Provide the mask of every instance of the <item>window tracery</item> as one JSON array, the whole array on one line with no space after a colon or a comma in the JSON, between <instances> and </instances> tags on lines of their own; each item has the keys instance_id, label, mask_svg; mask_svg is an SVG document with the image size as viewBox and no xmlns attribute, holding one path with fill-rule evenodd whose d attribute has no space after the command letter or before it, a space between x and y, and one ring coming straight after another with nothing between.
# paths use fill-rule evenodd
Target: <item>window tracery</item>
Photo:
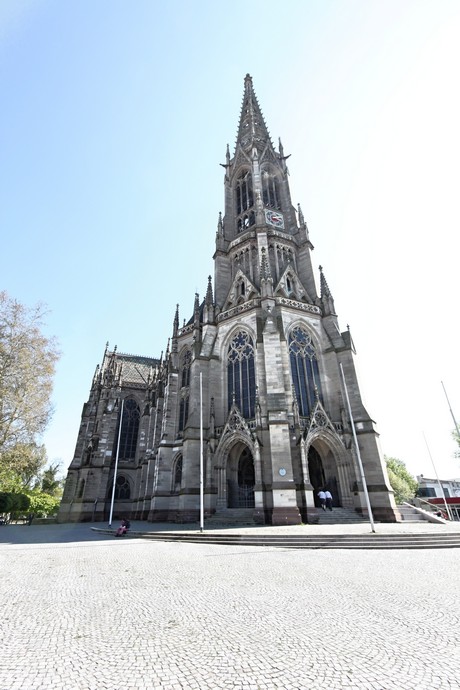
<instances>
[{"instance_id":1,"label":"window tracery","mask_svg":"<svg viewBox=\"0 0 460 690\"><path fill-rule=\"evenodd\" d=\"M289 336L289 351L292 377L300 415L305 417L310 415L316 401L317 395L322 403L322 396L318 364L314 345L311 337L306 330L299 326L293 329Z\"/></svg>"},{"instance_id":2,"label":"window tracery","mask_svg":"<svg viewBox=\"0 0 460 690\"><path fill-rule=\"evenodd\" d=\"M252 180L252 176L250 171L245 171L237 178L235 187L236 195L237 232L239 233L244 231L255 224L255 214L252 209L254 205L254 198Z\"/></svg>"},{"instance_id":3,"label":"window tracery","mask_svg":"<svg viewBox=\"0 0 460 690\"><path fill-rule=\"evenodd\" d=\"M189 397L190 375L192 358L192 354L191 350L186 350L181 359L181 394L179 406L179 432L182 432L185 428L187 422L189 410Z\"/></svg>"},{"instance_id":4,"label":"window tracery","mask_svg":"<svg viewBox=\"0 0 460 690\"><path fill-rule=\"evenodd\" d=\"M131 488L128 479L124 475L120 475L116 477L115 488L115 494L114 496L115 500L125 500L130 499Z\"/></svg>"},{"instance_id":5,"label":"window tracery","mask_svg":"<svg viewBox=\"0 0 460 690\"><path fill-rule=\"evenodd\" d=\"M118 436L120 437L118 451L120 460L134 460L136 453L139 428L140 418L140 408L136 401L132 398L126 398L123 404L123 417L121 421L121 432L119 436L120 417L119 416L114 442L114 446L113 457L115 458L117 450Z\"/></svg>"},{"instance_id":6,"label":"window tracery","mask_svg":"<svg viewBox=\"0 0 460 690\"><path fill-rule=\"evenodd\" d=\"M239 331L234 337L230 343L228 348L227 363L228 385L228 408L230 408L234 399L244 418L253 418L255 414L255 393L256 395L255 376L254 345L251 337L244 331Z\"/></svg>"},{"instance_id":7,"label":"window tracery","mask_svg":"<svg viewBox=\"0 0 460 690\"><path fill-rule=\"evenodd\" d=\"M262 192L264 206L278 210L281 210L281 201L277 176L265 170L262 175Z\"/></svg>"},{"instance_id":8,"label":"window tracery","mask_svg":"<svg viewBox=\"0 0 460 690\"><path fill-rule=\"evenodd\" d=\"M183 462L182 455L180 455L176 460L174 467L173 476L173 491L177 492L180 491L181 486L182 482L182 476Z\"/></svg>"}]
</instances>

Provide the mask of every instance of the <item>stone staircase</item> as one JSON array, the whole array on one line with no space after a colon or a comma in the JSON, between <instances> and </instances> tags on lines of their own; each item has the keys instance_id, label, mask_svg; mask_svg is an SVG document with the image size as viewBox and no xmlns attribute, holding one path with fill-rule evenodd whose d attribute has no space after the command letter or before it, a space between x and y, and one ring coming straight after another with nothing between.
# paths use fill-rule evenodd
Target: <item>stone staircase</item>
<instances>
[{"instance_id":1,"label":"stone staircase","mask_svg":"<svg viewBox=\"0 0 460 690\"><path fill-rule=\"evenodd\" d=\"M361 515L357 513L354 509L338 507L334 507L332 511L328 510L325 511L320 508L315 509L314 511L310 510L309 513L309 522L320 525L335 524L360 524L369 522L368 518L365 518Z\"/></svg>"},{"instance_id":2,"label":"stone staircase","mask_svg":"<svg viewBox=\"0 0 460 690\"><path fill-rule=\"evenodd\" d=\"M341 524L360 524L368 522L368 519L361 516L354 509L344 508L334 508L332 511L317 508L309 510L308 518L308 522L312 524L328 525ZM205 527L213 529L221 527L232 528L236 528L246 526L255 526L253 516L254 508L247 509L222 509L209 517L205 518Z\"/></svg>"},{"instance_id":3,"label":"stone staircase","mask_svg":"<svg viewBox=\"0 0 460 690\"><path fill-rule=\"evenodd\" d=\"M126 536L130 538L150 539L156 541L179 542L197 544L212 544L226 546L244 546L291 549L334 549L361 550L378 549L382 550L401 549L429 549L460 548L460 532L378 534L369 532L365 534L351 534L315 535L307 531L312 528L306 525L304 534L271 534L255 529L253 534L239 534L220 532L216 530L201 533L193 531L182 532L162 531L138 531L130 530ZM92 527L93 531L105 533L113 537L115 530Z\"/></svg>"},{"instance_id":4,"label":"stone staircase","mask_svg":"<svg viewBox=\"0 0 460 690\"><path fill-rule=\"evenodd\" d=\"M253 518L254 508L242 509L234 509L226 508L215 513L211 516L205 518L205 528L226 527L230 528L232 527L251 526L255 525Z\"/></svg>"},{"instance_id":5,"label":"stone staircase","mask_svg":"<svg viewBox=\"0 0 460 690\"><path fill-rule=\"evenodd\" d=\"M404 505L398 505L397 507L401 516L401 522L408 523L418 523L427 521L423 513L418 512L416 509L406 504Z\"/></svg>"}]
</instances>

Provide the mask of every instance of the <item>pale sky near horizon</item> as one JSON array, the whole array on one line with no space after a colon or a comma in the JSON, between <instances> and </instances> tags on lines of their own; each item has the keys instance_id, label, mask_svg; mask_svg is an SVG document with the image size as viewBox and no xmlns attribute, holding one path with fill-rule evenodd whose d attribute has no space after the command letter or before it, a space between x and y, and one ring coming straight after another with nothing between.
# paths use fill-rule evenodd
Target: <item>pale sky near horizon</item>
<instances>
[{"instance_id":1,"label":"pale sky near horizon","mask_svg":"<svg viewBox=\"0 0 460 690\"><path fill-rule=\"evenodd\" d=\"M402 459L412 473L433 476L432 457L441 478L460 477L460 461L454 459L453 422L440 381L445 385L454 414L460 419L458 276L460 213L460 88L460 4L455 0L288 0L284 3L267 0L220 2L89 0L1 0L0 5L0 229L3 251L1 288L28 306L40 301L48 304L47 333L57 336L62 354L55 380L53 420L44 437L50 460L61 460L64 473L72 460L81 414L96 365L101 361L106 341L122 352L158 357L171 334L175 305L179 302L181 322L192 314L195 290L203 297L211 273L217 220L224 203L223 168L227 141L233 153L246 73L251 73L257 97L275 145L281 137L289 165L292 202L301 204L314 246L313 265L323 265L343 331L349 324L357 350L356 361L364 402L378 429L384 454Z\"/></svg>"}]
</instances>

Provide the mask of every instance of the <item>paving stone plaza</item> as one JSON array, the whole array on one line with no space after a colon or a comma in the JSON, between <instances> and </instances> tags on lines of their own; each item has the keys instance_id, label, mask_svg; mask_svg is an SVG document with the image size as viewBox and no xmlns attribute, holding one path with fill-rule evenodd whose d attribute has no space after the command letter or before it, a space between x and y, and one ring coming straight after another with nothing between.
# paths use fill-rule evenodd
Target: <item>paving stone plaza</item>
<instances>
[{"instance_id":1,"label":"paving stone plaza","mask_svg":"<svg viewBox=\"0 0 460 690\"><path fill-rule=\"evenodd\" d=\"M406 690L460 688L460 609L459 586L460 549L367 551L325 550L298 550L157 542L145 539L117 539L93 532L87 524L48 526L5 526L0 527L1 627L0 690L147 690L224 689L253 690L329 688L333 689Z\"/></svg>"}]
</instances>

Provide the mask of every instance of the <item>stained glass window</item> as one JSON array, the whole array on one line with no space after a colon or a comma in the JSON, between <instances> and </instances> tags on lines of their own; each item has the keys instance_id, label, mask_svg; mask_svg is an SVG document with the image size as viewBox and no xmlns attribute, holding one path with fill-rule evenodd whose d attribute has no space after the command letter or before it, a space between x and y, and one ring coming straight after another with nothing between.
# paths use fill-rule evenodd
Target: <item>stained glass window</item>
<instances>
[{"instance_id":1,"label":"stained glass window","mask_svg":"<svg viewBox=\"0 0 460 690\"><path fill-rule=\"evenodd\" d=\"M121 428L119 451L119 460L134 460L136 453L138 434L139 429L140 411L139 407L135 400L131 398L126 398L123 404L123 416ZM118 440L119 420L115 437L113 456L115 458Z\"/></svg>"},{"instance_id":2,"label":"stained glass window","mask_svg":"<svg viewBox=\"0 0 460 690\"><path fill-rule=\"evenodd\" d=\"M250 336L244 331L239 331L230 343L228 350L227 366L228 380L228 407L230 408L234 399L244 417L249 419L255 417L255 373L254 350L253 342Z\"/></svg>"},{"instance_id":3,"label":"stained glass window","mask_svg":"<svg viewBox=\"0 0 460 690\"><path fill-rule=\"evenodd\" d=\"M192 352L188 350L181 356L181 396L179 412L179 430L181 433L184 429L188 418L189 406L190 371L192 358Z\"/></svg>"},{"instance_id":4,"label":"stained glass window","mask_svg":"<svg viewBox=\"0 0 460 690\"><path fill-rule=\"evenodd\" d=\"M123 500L130 499L130 485L128 481L125 476L119 475L116 480L115 485L115 500Z\"/></svg>"},{"instance_id":5,"label":"stained glass window","mask_svg":"<svg viewBox=\"0 0 460 690\"><path fill-rule=\"evenodd\" d=\"M306 330L300 327L296 327L291 332L289 338L289 349L292 378L299 408L299 412L301 416L309 416L313 408L316 401L316 390L321 402L322 397L318 365L315 350L311 337Z\"/></svg>"}]
</instances>

